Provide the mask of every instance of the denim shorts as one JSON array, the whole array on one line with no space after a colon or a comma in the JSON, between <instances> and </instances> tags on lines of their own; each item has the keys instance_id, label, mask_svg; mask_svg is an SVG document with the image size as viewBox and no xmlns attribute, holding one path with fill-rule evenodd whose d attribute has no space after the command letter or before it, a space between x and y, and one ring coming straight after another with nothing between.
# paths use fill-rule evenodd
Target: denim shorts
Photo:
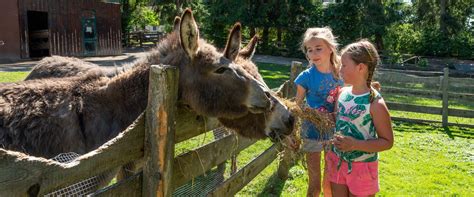
<instances>
[{"instance_id":1,"label":"denim shorts","mask_svg":"<svg viewBox=\"0 0 474 197\"><path fill-rule=\"evenodd\" d=\"M302 138L302 142L301 151L306 153L315 152L322 152L324 146L323 145L323 141L319 140L315 140Z\"/></svg>"}]
</instances>

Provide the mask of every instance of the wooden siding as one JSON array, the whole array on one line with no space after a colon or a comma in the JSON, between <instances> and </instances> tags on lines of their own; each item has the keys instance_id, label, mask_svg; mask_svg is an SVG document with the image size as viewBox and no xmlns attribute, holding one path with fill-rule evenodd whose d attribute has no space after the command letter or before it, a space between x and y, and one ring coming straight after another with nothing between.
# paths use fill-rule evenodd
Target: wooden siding
<instances>
[{"instance_id":1,"label":"wooden siding","mask_svg":"<svg viewBox=\"0 0 474 197\"><path fill-rule=\"evenodd\" d=\"M84 11L95 10L97 39L96 56L113 55L118 55L122 53L121 42L121 23L120 4L108 3L101 2L98 0L19 0L21 38L21 54L23 58L29 58L28 39L28 30L27 15L28 11L33 11L48 12L50 51L50 55L73 56L84 56L84 51L82 29L82 15Z\"/></svg>"}]
</instances>

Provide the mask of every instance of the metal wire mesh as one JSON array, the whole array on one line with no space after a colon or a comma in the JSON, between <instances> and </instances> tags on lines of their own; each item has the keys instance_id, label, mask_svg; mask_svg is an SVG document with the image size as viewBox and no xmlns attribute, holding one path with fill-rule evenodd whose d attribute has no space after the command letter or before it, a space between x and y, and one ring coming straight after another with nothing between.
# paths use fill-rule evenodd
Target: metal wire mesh
<instances>
[{"instance_id":1,"label":"metal wire mesh","mask_svg":"<svg viewBox=\"0 0 474 197\"><path fill-rule=\"evenodd\" d=\"M45 195L44 194L45 197L68 196L85 196L94 192L98 189L100 185L106 181L106 175L110 172L105 172L100 175L89 178L79 182L58 190ZM80 156L79 154L72 152L68 153L62 153L51 159L59 162L64 163L68 163L72 161L76 158Z\"/></svg>"},{"instance_id":2,"label":"metal wire mesh","mask_svg":"<svg viewBox=\"0 0 474 197\"><path fill-rule=\"evenodd\" d=\"M205 196L211 191L215 189L218 185L224 181L224 175L226 168L226 163L224 162L216 167L206 172L206 173L195 178L184 185L176 189L172 196ZM58 190L45 195L45 197L68 196L86 196L94 192L105 182L110 172L105 172L100 175L92 177ZM68 163L72 161L81 155L72 152L70 153L62 153L51 159L63 163ZM217 140L222 138L230 134L230 131L223 127L221 127L213 130L214 139Z\"/></svg>"},{"instance_id":3,"label":"metal wire mesh","mask_svg":"<svg viewBox=\"0 0 474 197\"><path fill-rule=\"evenodd\" d=\"M196 177L192 180L185 184L179 187L174 191L173 196L179 197L184 196L188 197L189 196L197 197L202 196L207 196L208 193L213 190L224 181L224 175L226 168L226 164L225 162L208 171L202 175ZM222 138L230 134L230 131L223 127L221 127L213 130L214 139L217 140Z\"/></svg>"}]
</instances>

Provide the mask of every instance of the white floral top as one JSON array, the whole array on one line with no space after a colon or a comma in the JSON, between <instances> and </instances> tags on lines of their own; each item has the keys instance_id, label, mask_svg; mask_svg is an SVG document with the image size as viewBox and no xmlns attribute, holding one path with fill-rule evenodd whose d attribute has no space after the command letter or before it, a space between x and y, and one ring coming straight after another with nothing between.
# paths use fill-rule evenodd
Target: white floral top
<instances>
[{"instance_id":1,"label":"white floral top","mask_svg":"<svg viewBox=\"0 0 474 197\"><path fill-rule=\"evenodd\" d=\"M366 140L378 138L372 119L370 112L369 92L364 94L358 95L352 94L352 87L344 87L338 99L338 112L336 122L336 131L340 132L341 135L350 136L358 140ZM370 162L375 161L379 158L377 152L371 153L370 152L358 151L343 152L339 150L333 145L333 151L344 161L348 162L349 172L350 173L352 169L352 161L363 162ZM374 88L375 95L374 99L382 97ZM338 165L339 168L340 163Z\"/></svg>"}]
</instances>

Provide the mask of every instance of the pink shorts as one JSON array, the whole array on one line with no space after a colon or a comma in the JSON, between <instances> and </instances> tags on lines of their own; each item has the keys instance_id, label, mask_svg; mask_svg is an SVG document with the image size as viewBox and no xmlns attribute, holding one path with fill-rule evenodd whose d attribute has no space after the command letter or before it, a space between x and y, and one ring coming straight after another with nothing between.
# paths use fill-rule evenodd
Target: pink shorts
<instances>
[{"instance_id":1,"label":"pink shorts","mask_svg":"<svg viewBox=\"0 0 474 197\"><path fill-rule=\"evenodd\" d=\"M337 168L339 158L333 151L328 151L327 165L328 171L329 180L334 183L346 185L351 193L355 195L371 195L375 194L379 191L378 174L378 161L372 162L352 162L352 172L348 175L348 165L346 161L342 161L339 171Z\"/></svg>"}]
</instances>

